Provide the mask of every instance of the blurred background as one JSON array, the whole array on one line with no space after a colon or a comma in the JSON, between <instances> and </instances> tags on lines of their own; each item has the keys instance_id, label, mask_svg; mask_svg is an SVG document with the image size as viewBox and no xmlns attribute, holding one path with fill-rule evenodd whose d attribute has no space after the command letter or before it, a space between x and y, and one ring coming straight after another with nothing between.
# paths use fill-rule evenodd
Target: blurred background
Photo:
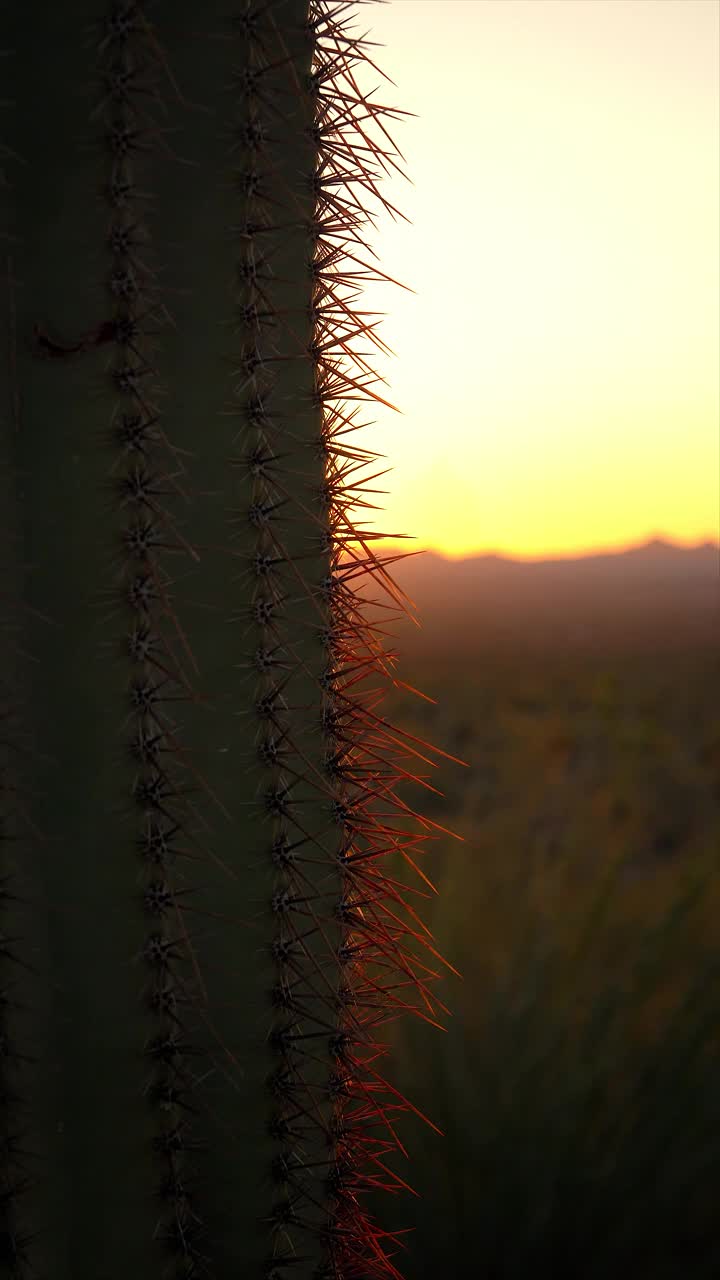
<instances>
[{"instance_id":1,"label":"blurred background","mask_svg":"<svg viewBox=\"0 0 720 1280\"><path fill-rule=\"evenodd\" d=\"M383 711L400 726L468 762L418 768L441 796L409 782L399 790L408 803L454 834L428 840L421 864L437 893L397 866L439 947L463 979L436 965L445 1032L408 1017L386 1027L390 1080L445 1133L442 1138L414 1115L397 1121L409 1158L392 1166L416 1191L373 1205L385 1229L412 1228L394 1260L409 1280L437 1277L707 1277L720 1277L720 948L718 944L720 833L720 270L720 6L713 0L394 0L357 7L356 33L378 42L374 60L396 84L368 72L361 87L378 102L418 113L389 128L413 185L395 175L380 189L411 222L381 214L371 241L380 268L416 292L376 283L365 290L370 308L388 312L379 332L397 358L372 360L398 413L375 404L355 443L382 453L393 471L377 484L379 512L354 511L363 527L415 538L381 542L384 552L424 551L392 567L417 610L390 625L400 678L428 696L395 690ZM379 618L387 612L376 589L367 606Z\"/></svg>"}]
</instances>

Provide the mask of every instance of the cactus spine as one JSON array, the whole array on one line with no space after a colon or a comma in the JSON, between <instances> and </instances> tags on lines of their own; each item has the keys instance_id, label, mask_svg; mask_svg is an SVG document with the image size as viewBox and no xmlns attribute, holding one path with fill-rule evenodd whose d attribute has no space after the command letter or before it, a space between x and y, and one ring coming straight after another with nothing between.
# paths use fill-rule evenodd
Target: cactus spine
<instances>
[{"instance_id":1,"label":"cactus spine","mask_svg":"<svg viewBox=\"0 0 720 1280\"><path fill-rule=\"evenodd\" d=\"M385 723L369 675L392 681L393 659L363 615L354 577L366 569L400 606L401 594L347 511L374 456L352 444L358 402L378 396L360 339L382 342L354 304L362 276L373 274L361 241L380 168L394 163L379 107L362 98L352 74L366 47L349 33L350 5L331 0L264 0L227 7L217 2L44 1L5 7L0 28L4 367L2 389L2 767L0 1010L0 1273L16 1280L173 1280L243 1275L295 1280L399 1276L365 1201L369 1192L400 1187L385 1158L399 1144L393 1118L410 1106L380 1074L376 1026L405 1007L435 1016L415 918L384 863L392 850L408 858L429 826L394 791L420 749Z\"/></svg>"}]
</instances>

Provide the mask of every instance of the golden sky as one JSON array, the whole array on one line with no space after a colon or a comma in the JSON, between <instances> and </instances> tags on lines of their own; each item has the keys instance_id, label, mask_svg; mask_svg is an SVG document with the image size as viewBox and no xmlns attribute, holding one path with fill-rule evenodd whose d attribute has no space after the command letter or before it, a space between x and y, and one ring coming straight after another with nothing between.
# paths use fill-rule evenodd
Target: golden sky
<instances>
[{"instance_id":1,"label":"golden sky","mask_svg":"<svg viewBox=\"0 0 720 1280\"><path fill-rule=\"evenodd\" d=\"M416 296L389 285L370 284L360 305L388 313L378 332L398 356L385 360L372 346L374 367L391 385L377 387L403 414L368 405L356 443L382 451L393 470L380 481L382 510L366 526L415 536L403 549L432 548L453 556L492 551L529 558L620 547L658 536L685 543L718 538L720 529L720 5L717 0L396 0L357 6L354 33L385 45L372 53L397 88L372 71L360 83L379 102L418 113L388 126L414 185L395 177L383 179L382 193L412 220L412 225L380 215L371 242L383 271L415 289Z\"/></svg>"}]
</instances>

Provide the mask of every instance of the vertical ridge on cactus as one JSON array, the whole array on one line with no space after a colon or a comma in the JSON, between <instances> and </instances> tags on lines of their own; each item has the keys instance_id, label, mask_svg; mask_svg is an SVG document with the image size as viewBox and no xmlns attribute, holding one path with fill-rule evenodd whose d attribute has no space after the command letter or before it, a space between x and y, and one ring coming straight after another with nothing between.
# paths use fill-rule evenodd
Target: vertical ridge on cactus
<instances>
[{"instance_id":1,"label":"vertical ridge on cactus","mask_svg":"<svg viewBox=\"0 0 720 1280\"><path fill-rule=\"evenodd\" d=\"M355 308L364 281L388 277L367 260L373 200L396 214L376 185L399 157L382 120L402 115L361 94L354 73L370 43L351 34L355 0L245 0L245 4L71 0L58 4L6 8L0 23L4 86L0 111L3 371L0 382L0 581L4 625L0 633L0 1273L16 1280L195 1280L243 1275L294 1280L400 1277L393 1259L400 1237L381 1232L366 1203L370 1194L408 1189L387 1165L388 1153L403 1149L394 1120L413 1106L380 1073L382 1022L408 1011L435 1023L438 952L387 860L400 857L428 883L415 858L433 828L396 790L439 750L394 729L381 714L383 687L398 682L384 629L365 620L360 583L373 578L397 612L410 606L371 543L381 535L352 524L379 457L353 443L361 403L384 400L361 339L386 352L371 314Z\"/></svg>"}]
</instances>

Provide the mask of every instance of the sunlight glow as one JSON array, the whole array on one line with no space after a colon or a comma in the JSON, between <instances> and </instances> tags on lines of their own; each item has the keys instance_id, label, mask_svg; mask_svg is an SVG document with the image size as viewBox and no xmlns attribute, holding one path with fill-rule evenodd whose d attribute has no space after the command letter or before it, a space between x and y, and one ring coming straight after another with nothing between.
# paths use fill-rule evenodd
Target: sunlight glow
<instances>
[{"instance_id":1,"label":"sunlight glow","mask_svg":"<svg viewBox=\"0 0 720 1280\"><path fill-rule=\"evenodd\" d=\"M378 388L402 413L368 405L360 445L382 451L393 470L378 485L388 490L372 519L354 512L366 527L410 534L405 550L430 547L453 556L491 550L526 558L624 546L658 535L683 543L718 538L720 454L720 6L712 0L397 0L359 7L355 32L381 44L374 58L397 88L371 73L361 84L379 102L419 114L390 126L412 184L390 176L382 181L382 194L411 219L412 226L383 214L370 241L382 269L417 292L374 283L364 291L370 308L388 313L378 332L398 356L385 359L373 349L371 364L389 384Z\"/></svg>"}]
</instances>

